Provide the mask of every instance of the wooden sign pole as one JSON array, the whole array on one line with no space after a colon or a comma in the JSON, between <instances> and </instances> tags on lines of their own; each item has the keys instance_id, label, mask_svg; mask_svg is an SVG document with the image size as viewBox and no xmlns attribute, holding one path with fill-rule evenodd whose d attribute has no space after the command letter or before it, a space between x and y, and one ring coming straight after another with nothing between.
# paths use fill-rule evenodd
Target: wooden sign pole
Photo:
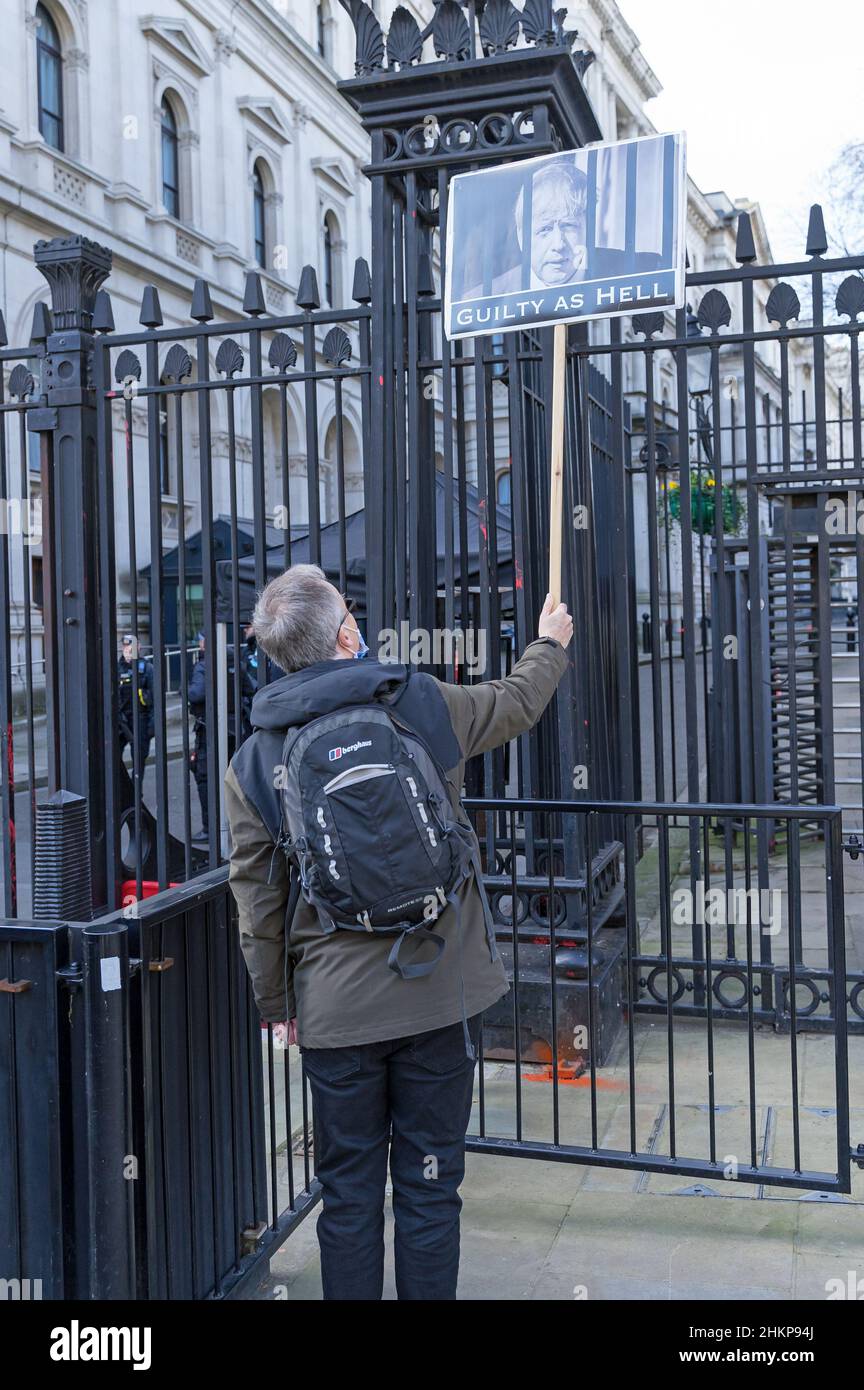
<instances>
[{"instance_id":1,"label":"wooden sign pole","mask_svg":"<svg viewBox=\"0 0 864 1390\"><path fill-rule=\"evenodd\" d=\"M553 380L551 442L549 565L549 592L556 607L561 601L562 520L563 500L564 419L566 346L567 325L559 322L554 328Z\"/></svg>"}]
</instances>

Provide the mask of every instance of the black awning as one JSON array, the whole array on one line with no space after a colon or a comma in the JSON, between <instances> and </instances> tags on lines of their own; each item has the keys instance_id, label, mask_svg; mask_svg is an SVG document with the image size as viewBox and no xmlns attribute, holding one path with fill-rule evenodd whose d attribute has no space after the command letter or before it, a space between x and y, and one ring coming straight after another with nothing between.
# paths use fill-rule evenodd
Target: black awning
<instances>
[{"instance_id":1,"label":"black awning","mask_svg":"<svg viewBox=\"0 0 864 1390\"><path fill-rule=\"evenodd\" d=\"M354 599L361 614L365 611L365 509L360 509L346 518L345 529L347 592ZM481 506L477 489L466 484L467 542L467 579L470 587L477 589L480 577L480 545L488 536L485 519L481 530ZM250 622L257 591L255 557L247 553L237 564L238 615L241 625ZM499 589L512 589L512 540L509 512L498 505L496 512L498 572ZM233 623L233 562L229 559L216 564L216 621ZM331 583L340 584L340 553L339 522L320 528L321 565ZM439 593L447 580L444 535L445 479L436 472L436 501L438 550L437 559L437 582ZM267 582L285 570L284 539L277 545L268 547L265 556L265 573ZM454 584L462 583L459 555L458 484L453 480ZM308 563L310 558L309 534L296 534L293 527L290 553L291 563Z\"/></svg>"}]
</instances>

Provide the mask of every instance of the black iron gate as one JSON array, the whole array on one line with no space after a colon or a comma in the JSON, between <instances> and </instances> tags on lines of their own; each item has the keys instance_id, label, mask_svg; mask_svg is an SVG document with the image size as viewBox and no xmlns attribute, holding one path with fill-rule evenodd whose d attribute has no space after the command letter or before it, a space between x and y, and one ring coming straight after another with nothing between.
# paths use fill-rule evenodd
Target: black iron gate
<instances>
[{"instance_id":1,"label":"black iron gate","mask_svg":"<svg viewBox=\"0 0 864 1390\"><path fill-rule=\"evenodd\" d=\"M21 1174L34 1137L27 1098L34 1086L49 1109L37 1162L58 1176L69 1235L64 1263L23 1179L3 1209L4 1232L23 1278L43 1252L56 1291L146 1297L238 1294L317 1198L306 1086L260 1031L231 925L220 775L244 729L245 625L263 580L298 559L315 561L360 604L370 642L408 642L408 657L450 681L499 677L532 635L546 587L551 329L450 344L440 331L448 178L458 170L584 144L600 137L580 79L587 60L551 16L520 50L472 11L427 33L440 61L423 64L410 25L384 40L371 12L359 4L357 76L340 86L371 134L372 260L356 262L351 306L321 309L313 267L299 274L295 313L268 313L266 282L250 272L241 318L216 312L203 280L191 289L188 322L164 326L157 286L146 288L137 328L116 332L106 291L111 255L81 237L40 244L35 256L53 291L26 349L0 348L0 481L44 507L38 638L32 629L34 571L26 548L0 535L0 585L23 598L21 631L13 631L14 604L0 604L0 727L5 740L2 968L6 1169ZM860 720L862 532L830 526L836 498L863 492L859 357L864 257L831 261L816 209L802 262L759 266L747 213L740 214L735 267L687 275L689 309L568 331L566 515L589 517L565 533L563 593L577 618L570 672L536 732L470 766L466 784L513 991L485 1020L474 1149L823 1192L850 1191L848 1039L864 1022L864 974L847 971L844 887L863 847ZM142 1165L138 1188L92 1169L92 1133L69 1122L79 1020L103 978L116 982L111 1069L91 1101L94 1132ZM153 664L154 750L133 697L131 749L118 747L117 637L135 631ZM198 627L207 649L205 777L190 781L187 694ZM799 1034L827 1033L822 1128L802 1103ZM128 1239L87 1263L87 1204L109 1202ZM782 1121L759 1055L775 1035L784 1045ZM51 1044L39 1060L25 1043L47 1018ZM201 1060L202 1017L224 1044ZM548 1083L548 1107L528 1104L536 1076ZM56 796L40 831L36 786ZM30 437L39 440L39 484L30 470ZM205 806L210 835L194 843Z\"/></svg>"}]
</instances>

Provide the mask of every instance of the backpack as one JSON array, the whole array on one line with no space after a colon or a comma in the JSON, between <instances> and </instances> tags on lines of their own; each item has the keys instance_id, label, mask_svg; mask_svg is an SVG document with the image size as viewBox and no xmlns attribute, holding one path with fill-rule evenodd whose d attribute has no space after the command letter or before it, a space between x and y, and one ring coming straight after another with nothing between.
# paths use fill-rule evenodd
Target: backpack
<instances>
[{"instance_id":1,"label":"backpack","mask_svg":"<svg viewBox=\"0 0 864 1390\"><path fill-rule=\"evenodd\" d=\"M347 707L316 718L286 735L278 778L282 817L279 845L286 854L294 880L286 921L289 925L301 891L327 933L342 929L396 937L387 964L404 980L428 975L439 962L446 940L430 928L449 905L458 913L460 960L463 934L458 889L474 868L481 895L492 960L499 959L474 836L454 815L443 770L421 737L383 700L373 704ZM467 1054L475 1057L465 1017L463 981L462 1015ZM432 957L418 960L427 942L435 948ZM410 959L402 959L407 942L416 943Z\"/></svg>"}]
</instances>

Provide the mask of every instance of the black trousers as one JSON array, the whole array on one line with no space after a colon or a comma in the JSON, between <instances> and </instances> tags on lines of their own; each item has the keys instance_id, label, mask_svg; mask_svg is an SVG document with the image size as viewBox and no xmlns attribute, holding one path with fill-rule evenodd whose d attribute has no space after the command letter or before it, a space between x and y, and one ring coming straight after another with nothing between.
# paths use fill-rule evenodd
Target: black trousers
<instances>
[{"instance_id":1,"label":"black trousers","mask_svg":"<svg viewBox=\"0 0 864 1390\"><path fill-rule=\"evenodd\" d=\"M203 727L195 733L194 742L194 760L192 766L193 777L196 783L200 807L203 833L207 835L209 826L209 801L206 728ZM234 755L234 736L228 733L227 756L229 760Z\"/></svg>"},{"instance_id":2,"label":"black trousers","mask_svg":"<svg viewBox=\"0 0 864 1390\"><path fill-rule=\"evenodd\" d=\"M127 728L121 727L118 736L120 757L122 761L126 746L130 746L132 757L132 769L134 773L134 756L135 752L134 741L134 736ZM152 732L141 728L139 732L140 764L142 772L148 756L152 739Z\"/></svg>"},{"instance_id":3,"label":"black trousers","mask_svg":"<svg viewBox=\"0 0 864 1390\"><path fill-rule=\"evenodd\" d=\"M459 1264L461 1199L458 1190L464 1176L466 1133L470 1117L475 1066L466 1055L461 1021L434 1030L380 1042L335 1048L300 1048L312 1095L315 1124L315 1170L323 1189L323 1208L317 1222L324 1300L381 1300L383 1289L384 1257L384 1207L388 1160L393 1190L395 1279L399 1300L455 1300ZM467 1020L476 1049L483 1015L477 1014Z\"/></svg>"},{"instance_id":4,"label":"black trousers","mask_svg":"<svg viewBox=\"0 0 864 1390\"><path fill-rule=\"evenodd\" d=\"M206 736L203 728L195 732L194 753L194 760L192 770L198 793L201 815L203 832L207 835L209 824L208 777Z\"/></svg>"}]
</instances>

